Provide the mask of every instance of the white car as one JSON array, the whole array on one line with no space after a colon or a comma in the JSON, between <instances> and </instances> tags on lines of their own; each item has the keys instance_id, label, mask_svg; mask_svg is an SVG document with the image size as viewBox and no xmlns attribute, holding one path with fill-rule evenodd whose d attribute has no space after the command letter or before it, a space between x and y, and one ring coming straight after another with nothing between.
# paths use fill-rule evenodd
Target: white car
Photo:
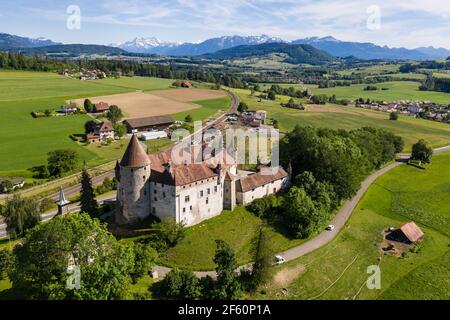
<instances>
[{"instance_id":1,"label":"white car","mask_svg":"<svg viewBox=\"0 0 450 320\"><path fill-rule=\"evenodd\" d=\"M276 263L275 261L275 265L280 265L285 263L286 261L282 256L278 255L276 255L275 257Z\"/></svg>"},{"instance_id":2,"label":"white car","mask_svg":"<svg viewBox=\"0 0 450 320\"><path fill-rule=\"evenodd\" d=\"M334 225L328 225L326 228L327 231L333 231L335 227Z\"/></svg>"}]
</instances>

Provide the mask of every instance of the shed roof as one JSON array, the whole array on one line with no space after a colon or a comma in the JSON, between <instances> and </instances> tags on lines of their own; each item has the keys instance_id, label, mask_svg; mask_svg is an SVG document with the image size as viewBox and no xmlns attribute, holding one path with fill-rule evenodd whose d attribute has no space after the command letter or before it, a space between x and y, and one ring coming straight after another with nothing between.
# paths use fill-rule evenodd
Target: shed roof
<instances>
[{"instance_id":1,"label":"shed roof","mask_svg":"<svg viewBox=\"0 0 450 320\"><path fill-rule=\"evenodd\" d=\"M408 240L414 243L421 239L424 235L422 231L414 222L410 221L405 223L400 226L400 229L405 236L406 236Z\"/></svg>"},{"instance_id":2,"label":"shed roof","mask_svg":"<svg viewBox=\"0 0 450 320\"><path fill-rule=\"evenodd\" d=\"M139 118L128 119L124 121L129 127L134 128L146 127L153 126L162 125L173 124L174 122L173 118L169 115L163 115L159 116L155 116Z\"/></svg>"},{"instance_id":3,"label":"shed roof","mask_svg":"<svg viewBox=\"0 0 450 320\"><path fill-rule=\"evenodd\" d=\"M262 171L249 175L246 177L239 180L237 184L237 191L242 192L246 192L267 184L284 178L288 176L287 172L280 166L279 166L275 174L270 175L262 174Z\"/></svg>"}]
</instances>

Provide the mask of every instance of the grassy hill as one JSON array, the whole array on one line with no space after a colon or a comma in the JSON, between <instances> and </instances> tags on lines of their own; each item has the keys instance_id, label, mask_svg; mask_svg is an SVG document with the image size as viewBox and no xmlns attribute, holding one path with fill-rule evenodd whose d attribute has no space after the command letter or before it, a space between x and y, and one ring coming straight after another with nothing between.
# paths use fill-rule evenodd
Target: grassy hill
<instances>
[{"instance_id":1,"label":"grassy hill","mask_svg":"<svg viewBox=\"0 0 450 320\"><path fill-rule=\"evenodd\" d=\"M283 61L285 62L295 64L305 64L320 65L330 63L336 61L336 59L327 53L317 49L309 45L294 45L283 43L264 43L266 44L254 45L244 45L218 51L214 53L205 55L205 57L222 60L248 57L253 56L264 56L275 53L285 53L288 57Z\"/></svg>"},{"instance_id":2,"label":"grassy hill","mask_svg":"<svg viewBox=\"0 0 450 320\"><path fill-rule=\"evenodd\" d=\"M432 165L425 170L405 165L395 168L379 178L369 189L353 213L346 226L334 240L320 249L274 270L274 274L284 275L295 274L287 285L287 294L283 295L276 279L269 287L267 295L258 295L263 299L449 299L450 272L449 263L450 251L448 247L449 239L450 207L446 204L450 203L450 153L435 156ZM407 220L414 220L424 230L425 236L417 252L409 252L403 257L399 257L383 254L379 247L382 240L382 233L388 226L398 226ZM381 290L369 290L365 284L369 275L366 271L369 265L379 265L381 269ZM421 217L414 208L419 203L421 210ZM403 207L411 208L411 210L398 210ZM431 189L435 194L430 198Z\"/></svg>"}]
</instances>

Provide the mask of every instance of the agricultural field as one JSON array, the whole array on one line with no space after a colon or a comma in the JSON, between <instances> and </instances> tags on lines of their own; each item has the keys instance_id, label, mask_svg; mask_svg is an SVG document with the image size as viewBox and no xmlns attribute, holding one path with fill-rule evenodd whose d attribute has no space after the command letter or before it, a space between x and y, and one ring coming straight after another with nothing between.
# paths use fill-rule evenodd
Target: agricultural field
<instances>
[{"instance_id":1,"label":"agricultural field","mask_svg":"<svg viewBox=\"0 0 450 320\"><path fill-rule=\"evenodd\" d=\"M0 150L0 176L24 176L29 182L33 180L30 167L46 164L47 153L57 149L68 149L75 150L80 156L80 165L85 161L91 166L102 164L112 158L116 159L118 154L122 152L121 147L102 148L86 147L69 139L72 134L84 134L84 123L91 119L88 115L59 116L35 119L31 116L31 112L45 109L58 110L66 101L88 97L103 96L123 93L139 90L157 90L168 89L173 80L140 77L96 80L92 81L82 81L63 77L53 73L33 72L0 71L0 134L2 138ZM220 102L208 99L200 102L187 102L189 106L193 105L196 109L190 111L201 119L215 114L216 110L229 107L229 96L222 97Z\"/></svg>"},{"instance_id":2,"label":"agricultural field","mask_svg":"<svg viewBox=\"0 0 450 320\"><path fill-rule=\"evenodd\" d=\"M277 101L260 100L255 96L251 96L250 91L235 89L234 91L239 95L240 99L248 104L250 109L256 110L261 109L266 110L269 116L278 120L281 131L290 131L295 125L306 126L323 127L347 129L348 130L368 126L383 128L403 137L406 143L404 151L409 152L413 143L422 138L428 141L435 147L450 145L450 125L432 121L402 116L396 121L390 121L388 113L379 112L352 107L348 107L333 105L306 105L306 111L284 108L280 106L280 103L286 103L289 97L283 96L277 96ZM301 104L305 102L300 100Z\"/></svg>"},{"instance_id":3,"label":"agricultural field","mask_svg":"<svg viewBox=\"0 0 450 320\"><path fill-rule=\"evenodd\" d=\"M358 98L386 101L386 102L398 100L410 100L429 101L447 105L450 104L450 94L441 92L429 91L420 91L419 89L420 83L416 81L393 81L373 84L380 89L376 91L365 91L366 84L360 84L348 86L344 86L329 88L319 88L315 85L307 85L315 95L322 94L331 95L335 94L338 99L347 99L354 100ZM387 88L389 90L380 90L383 88Z\"/></svg>"},{"instance_id":4,"label":"agricultural field","mask_svg":"<svg viewBox=\"0 0 450 320\"><path fill-rule=\"evenodd\" d=\"M405 165L399 166L379 178L369 189L353 213L346 226L337 237L324 247L274 270L274 277L268 288L266 295L261 294L257 298L266 299L449 299L450 273L450 251L448 245L450 238L450 207L442 204L450 203L450 152L435 156L432 164L425 170ZM423 242L418 245L416 249L401 256L385 255L380 248L383 231L390 226L398 227L402 222L413 220L421 227L425 234ZM366 287L367 269L369 265L379 265L381 269L381 290L370 290Z\"/></svg>"}]
</instances>

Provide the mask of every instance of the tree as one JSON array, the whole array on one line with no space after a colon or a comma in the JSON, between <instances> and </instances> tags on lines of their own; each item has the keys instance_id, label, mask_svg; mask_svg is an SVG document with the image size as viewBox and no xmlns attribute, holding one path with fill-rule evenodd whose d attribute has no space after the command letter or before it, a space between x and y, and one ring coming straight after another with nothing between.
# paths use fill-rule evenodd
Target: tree
<instances>
[{"instance_id":1,"label":"tree","mask_svg":"<svg viewBox=\"0 0 450 320\"><path fill-rule=\"evenodd\" d=\"M84 108L86 111L86 112L90 113L94 112L94 105L91 101L90 99L85 99L84 102Z\"/></svg>"},{"instance_id":2,"label":"tree","mask_svg":"<svg viewBox=\"0 0 450 320\"><path fill-rule=\"evenodd\" d=\"M248 109L248 105L244 102L240 102L237 109L239 113L246 112Z\"/></svg>"},{"instance_id":3,"label":"tree","mask_svg":"<svg viewBox=\"0 0 450 320\"><path fill-rule=\"evenodd\" d=\"M271 91L268 92L267 96L269 100L276 100L276 94L275 92L271 90Z\"/></svg>"},{"instance_id":4,"label":"tree","mask_svg":"<svg viewBox=\"0 0 450 320\"><path fill-rule=\"evenodd\" d=\"M217 279L213 293L213 299L222 300L236 300L240 298L242 292L240 283L237 275L234 270L238 267L234 251L229 245L229 244L222 240L216 240L216 252L213 260L216 265Z\"/></svg>"},{"instance_id":5,"label":"tree","mask_svg":"<svg viewBox=\"0 0 450 320\"><path fill-rule=\"evenodd\" d=\"M430 163L433 154L433 150L428 144L425 140L421 139L416 143L414 144L412 148L411 159L421 161L426 163Z\"/></svg>"},{"instance_id":6,"label":"tree","mask_svg":"<svg viewBox=\"0 0 450 320\"><path fill-rule=\"evenodd\" d=\"M78 154L73 150L57 150L48 153L47 165L48 171L50 176L57 177L61 177L65 173L74 170L77 164L78 160Z\"/></svg>"},{"instance_id":7,"label":"tree","mask_svg":"<svg viewBox=\"0 0 450 320\"><path fill-rule=\"evenodd\" d=\"M175 220L167 219L160 222L152 224L152 228L154 232L152 240L154 244L158 251L162 251L174 246L185 237L185 229L183 225L175 222Z\"/></svg>"},{"instance_id":8,"label":"tree","mask_svg":"<svg viewBox=\"0 0 450 320\"><path fill-rule=\"evenodd\" d=\"M113 125L114 126L123 118L123 114L121 109L116 105L111 105L108 111L106 116L107 118Z\"/></svg>"},{"instance_id":9,"label":"tree","mask_svg":"<svg viewBox=\"0 0 450 320\"><path fill-rule=\"evenodd\" d=\"M91 219L86 213L73 213L69 215L57 216L45 223L40 224L28 232L21 245L16 247L13 251L16 263L13 269L9 274L13 290L23 299L40 299L44 300L55 299L101 300L122 299L126 296L128 286L132 282L128 270L133 270L134 262L133 248L129 245L118 242L97 219Z\"/></svg>"},{"instance_id":10,"label":"tree","mask_svg":"<svg viewBox=\"0 0 450 320\"><path fill-rule=\"evenodd\" d=\"M295 238L299 238L304 239L310 236L315 231L322 221L326 218L323 211L322 213L304 189L293 186L285 196L281 206L284 224Z\"/></svg>"},{"instance_id":11,"label":"tree","mask_svg":"<svg viewBox=\"0 0 450 320\"><path fill-rule=\"evenodd\" d=\"M201 291L200 280L196 277L192 271L173 269L166 276L161 282L161 286L160 289L163 296L168 299L185 300L193 300L199 298L201 295Z\"/></svg>"},{"instance_id":12,"label":"tree","mask_svg":"<svg viewBox=\"0 0 450 320\"><path fill-rule=\"evenodd\" d=\"M91 177L87 171L86 167L84 166L81 173L81 188L80 195L81 211L89 214L93 218L98 217L99 210L98 209L98 204L95 198L94 191L92 185Z\"/></svg>"},{"instance_id":13,"label":"tree","mask_svg":"<svg viewBox=\"0 0 450 320\"><path fill-rule=\"evenodd\" d=\"M187 116L186 114L185 120L184 118L185 122L190 123L194 120L193 119L191 115L189 113Z\"/></svg>"},{"instance_id":14,"label":"tree","mask_svg":"<svg viewBox=\"0 0 450 320\"><path fill-rule=\"evenodd\" d=\"M7 226L7 230L10 235L14 237L20 237L24 236L26 231L32 228L38 224L41 220L39 206L36 200L32 198L23 198L18 195L14 195L13 198L7 200L5 207L2 211L2 215L5 217L5 221Z\"/></svg>"},{"instance_id":15,"label":"tree","mask_svg":"<svg viewBox=\"0 0 450 320\"><path fill-rule=\"evenodd\" d=\"M319 94L311 97L311 102L315 104L326 104L328 101L328 96L324 94Z\"/></svg>"},{"instance_id":16,"label":"tree","mask_svg":"<svg viewBox=\"0 0 450 320\"><path fill-rule=\"evenodd\" d=\"M117 124L116 124L114 128L115 134L117 136L120 138L124 136L125 135L127 131L127 127L123 124L119 123Z\"/></svg>"},{"instance_id":17,"label":"tree","mask_svg":"<svg viewBox=\"0 0 450 320\"><path fill-rule=\"evenodd\" d=\"M158 255L156 250L149 245L142 244L137 242L134 246L134 268L130 275L132 279L133 283L136 283L138 279L142 277L148 273L152 269L154 265Z\"/></svg>"},{"instance_id":18,"label":"tree","mask_svg":"<svg viewBox=\"0 0 450 320\"><path fill-rule=\"evenodd\" d=\"M389 119L392 120L398 120L399 116L397 112L391 112L389 115Z\"/></svg>"},{"instance_id":19,"label":"tree","mask_svg":"<svg viewBox=\"0 0 450 320\"><path fill-rule=\"evenodd\" d=\"M98 124L95 120L91 120L87 121L84 125L86 135L87 134L94 132L95 128Z\"/></svg>"},{"instance_id":20,"label":"tree","mask_svg":"<svg viewBox=\"0 0 450 320\"><path fill-rule=\"evenodd\" d=\"M272 265L274 258L274 251L272 245L273 240L267 228L261 226L252 241L251 253L254 261L252 270L251 275L251 285L250 289L254 291L260 286L266 284L270 279L270 269Z\"/></svg>"},{"instance_id":21,"label":"tree","mask_svg":"<svg viewBox=\"0 0 450 320\"><path fill-rule=\"evenodd\" d=\"M2 249L1 251L0 249L0 280L4 280L6 275L7 274L12 270L14 263L14 258L11 251L10 251L6 249Z\"/></svg>"}]
</instances>

